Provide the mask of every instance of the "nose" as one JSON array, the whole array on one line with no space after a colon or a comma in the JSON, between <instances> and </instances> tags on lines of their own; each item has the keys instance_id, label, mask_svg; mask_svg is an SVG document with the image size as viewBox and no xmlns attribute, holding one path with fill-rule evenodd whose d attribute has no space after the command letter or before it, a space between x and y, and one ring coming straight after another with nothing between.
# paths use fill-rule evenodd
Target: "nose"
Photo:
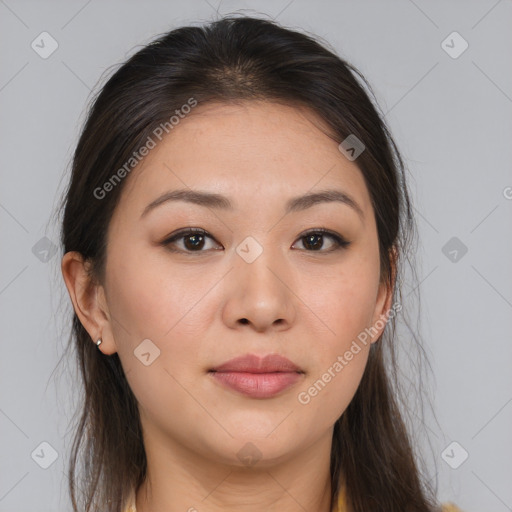
<instances>
[{"instance_id":1,"label":"nose","mask_svg":"<svg viewBox=\"0 0 512 512\"><path fill-rule=\"evenodd\" d=\"M226 293L223 311L223 321L231 328L238 329L242 326L247 326L257 332L264 332L269 330L282 331L289 329L293 325L296 315L296 296L293 292L293 277L290 271L286 269L286 262L282 261L269 249L265 249L256 260L250 263L247 262L237 254L235 254L234 269L227 275Z\"/></svg>"}]
</instances>

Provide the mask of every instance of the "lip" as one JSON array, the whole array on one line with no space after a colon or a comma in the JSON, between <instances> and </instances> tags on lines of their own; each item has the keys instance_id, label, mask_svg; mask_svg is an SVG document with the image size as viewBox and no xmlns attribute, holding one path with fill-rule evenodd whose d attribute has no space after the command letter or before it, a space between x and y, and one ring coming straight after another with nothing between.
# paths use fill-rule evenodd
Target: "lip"
<instances>
[{"instance_id":1,"label":"lip","mask_svg":"<svg viewBox=\"0 0 512 512\"><path fill-rule=\"evenodd\" d=\"M231 360L210 370L209 374L219 383L240 393L253 398L269 398L275 396L297 383L302 377L304 373L300 368L285 357L275 354L271 354L261 358L255 355L249 354Z\"/></svg>"},{"instance_id":2,"label":"lip","mask_svg":"<svg viewBox=\"0 0 512 512\"><path fill-rule=\"evenodd\" d=\"M211 369L210 371L223 372L230 372L265 373L288 372L302 372L301 368L296 365L286 358L277 354L270 354L264 357L260 357L252 354L248 354L233 359Z\"/></svg>"}]
</instances>

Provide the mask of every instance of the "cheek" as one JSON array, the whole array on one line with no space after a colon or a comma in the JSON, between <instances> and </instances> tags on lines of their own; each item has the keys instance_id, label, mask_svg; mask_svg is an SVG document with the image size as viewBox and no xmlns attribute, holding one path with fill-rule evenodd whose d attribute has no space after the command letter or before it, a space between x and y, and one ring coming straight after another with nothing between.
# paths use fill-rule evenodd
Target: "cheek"
<instances>
[{"instance_id":1,"label":"cheek","mask_svg":"<svg viewBox=\"0 0 512 512\"><path fill-rule=\"evenodd\" d=\"M118 320L117 333L121 342L128 336L133 342L140 343L144 338L154 339L156 343L164 347L171 343L179 331L184 335L191 330L197 329L202 323L194 320L194 307L201 301L210 286L206 279L197 279L202 270L196 268L187 273L173 271L171 276L168 261L160 254L153 258L151 252L142 246L140 250L132 249L123 259L118 258L119 264L114 265L115 254L113 253L107 286L109 290L109 307L114 318Z\"/></svg>"},{"instance_id":2,"label":"cheek","mask_svg":"<svg viewBox=\"0 0 512 512\"><path fill-rule=\"evenodd\" d=\"M347 407L356 392L365 369L370 348L370 339L369 331L375 309L378 286L378 258L353 254L353 258L347 259L346 264L330 274L329 278L317 275L315 281L324 285L320 288L308 288L319 290L316 294L309 293L311 309L316 312L321 320L322 332L318 333L314 367L311 371L310 376L298 395L298 402L314 417L323 418L327 423L336 421Z\"/></svg>"},{"instance_id":3,"label":"cheek","mask_svg":"<svg viewBox=\"0 0 512 512\"><path fill-rule=\"evenodd\" d=\"M210 323L210 310L204 310L209 301L203 299L212 284L207 280L197 280L197 274L202 272L196 269L188 274L174 274L172 280L164 277L169 275L169 266L162 257L152 259L149 251L133 249L122 258L115 258L123 250L112 251L107 283L109 307L112 317L111 325L118 349L118 353L134 393L142 403L158 407L159 400L171 404L177 400L184 386L190 388L194 382L185 382L189 375L183 370L196 366L203 331ZM151 363L147 366L137 356L148 351ZM139 347L146 347L143 353Z\"/></svg>"},{"instance_id":4,"label":"cheek","mask_svg":"<svg viewBox=\"0 0 512 512\"><path fill-rule=\"evenodd\" d=\"M320 310L322 319L330 329L317 338L317 350L314 356L315 363L311 368L309 377L299 391L297 398L299 404L310 417L321 419L322 425L332 425L342 414L348 406L357 390L366 366L370 347L370 338L366 330L370 325L374 304L374 298L371 286L363 287L361 280L357 280L357 286L334 286L323 296Z\"/></svg>"},{"instance_id":5,"label":"cheek","mask_svg":"<svg viewBox=\"0 0 512 512\"><path fill-rule=\"evenodd\" d=\"M314 311L319 311L318 315L326 326L326 334L324 338L331 350L340 351L368 327L370 327L375 310L378 287L378 273L372 265L368 265L361 261L354 261L354 264L344 266L322 279L323 284L313 296L310 291L309 297L314 306ZM353 259L357 259L356 255Z\"/></svg>"},{"instance_id":6,"label":"cheek","mask_svg":"<svg viewBox=\"0 0 512 512\"><path fill-rule=\"evenodd\" d=\"M123 260L123 263L110 271L108 286L109 292L109 307L114 321L113 326L116 330L116 342L123 344L128 336L132 342L139 342L146 338L158 338L172 319L172 314L174 307L163 299L168 296L168 291L164 289L161 282L158 287L153 272L145 265L136 265L130 256Z\"/></svg>"},{"instance_id":7,"label":"cheek","mask_svg":"<svg viewBox=\"0 0 512 512\"><path fill-rule=\"evenodd\" d=\"M124 258L122 263L115 268L111 267L109 277L109 306L113 318L112 327L120 358L130 387L143 413L163 429L173 425L178 428L181 420L174 413L190 403L190 396L186 391L194 388L194 383L185 369L193 367L199 350L198 341L200 337L192 330L200 327L201 321L192 322L194 310L190 307L198 300L199 288L187 293L179 280L165 280L163 270L156 265L144 262L133 252ZM186 412L189 417L200 419L200 411L192 408ZM149 353L148 358L143 357L144 353Z\"/></svg>"},{"instance_id":8,"label":"cheek","mask_svg":"<svg viewBox=\"0 0 512 512\"><path fill-rule=\"evenodd\" d=\"M328 363L323 366L318 373L314 373L300 390L297 396L297 401L303 413L325 426L332 425L344 412L355 395L365 369L369 351L369 346L361 345L356 354L352 354L350 362L344 357L345 351L339 354L333 354Z\"/></svg>"}]
</instances>

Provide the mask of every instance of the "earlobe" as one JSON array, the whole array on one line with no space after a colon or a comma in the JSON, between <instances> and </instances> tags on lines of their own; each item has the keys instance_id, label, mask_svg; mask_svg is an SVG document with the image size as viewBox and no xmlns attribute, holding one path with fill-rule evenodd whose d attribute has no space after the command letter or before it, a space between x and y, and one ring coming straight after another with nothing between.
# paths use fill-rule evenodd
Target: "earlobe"
<instances>
[{"instance_id":1,"label":"earlobe","mask_svg":"<svg viewBox=\"0 0 512 512\"><path fill-rule=\"evenodd\" d=\"M93 281L89 273L90 263L86 261L79 252L72 251L64 254L61 264L61 271L75 312L83 326L88 332L92 342L96 344L100 338L102 341L100 350L105 354L111 354L117 351L111 330L107 306L100 301L99 297L104 295L101 285Z\"/></svg>"}]
</instances>

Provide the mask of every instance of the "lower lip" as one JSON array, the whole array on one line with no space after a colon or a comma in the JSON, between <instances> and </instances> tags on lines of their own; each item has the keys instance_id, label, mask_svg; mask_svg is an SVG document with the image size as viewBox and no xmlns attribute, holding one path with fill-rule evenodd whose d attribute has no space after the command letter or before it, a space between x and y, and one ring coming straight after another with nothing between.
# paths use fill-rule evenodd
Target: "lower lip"
<instances>
[{"instance_id":1,"label":"lower lip","mask_svg":"<svg viewBox=\"0 0 512 512\"><path fill-rule=\"evenodd\" d=\"M297 383L301 379L302 374L295 372L263 373L258 374L242 372L210 372L214 378L224 385L242 394L255 398L269 398L274 396Z\"/></svg>"}]
</instances>

